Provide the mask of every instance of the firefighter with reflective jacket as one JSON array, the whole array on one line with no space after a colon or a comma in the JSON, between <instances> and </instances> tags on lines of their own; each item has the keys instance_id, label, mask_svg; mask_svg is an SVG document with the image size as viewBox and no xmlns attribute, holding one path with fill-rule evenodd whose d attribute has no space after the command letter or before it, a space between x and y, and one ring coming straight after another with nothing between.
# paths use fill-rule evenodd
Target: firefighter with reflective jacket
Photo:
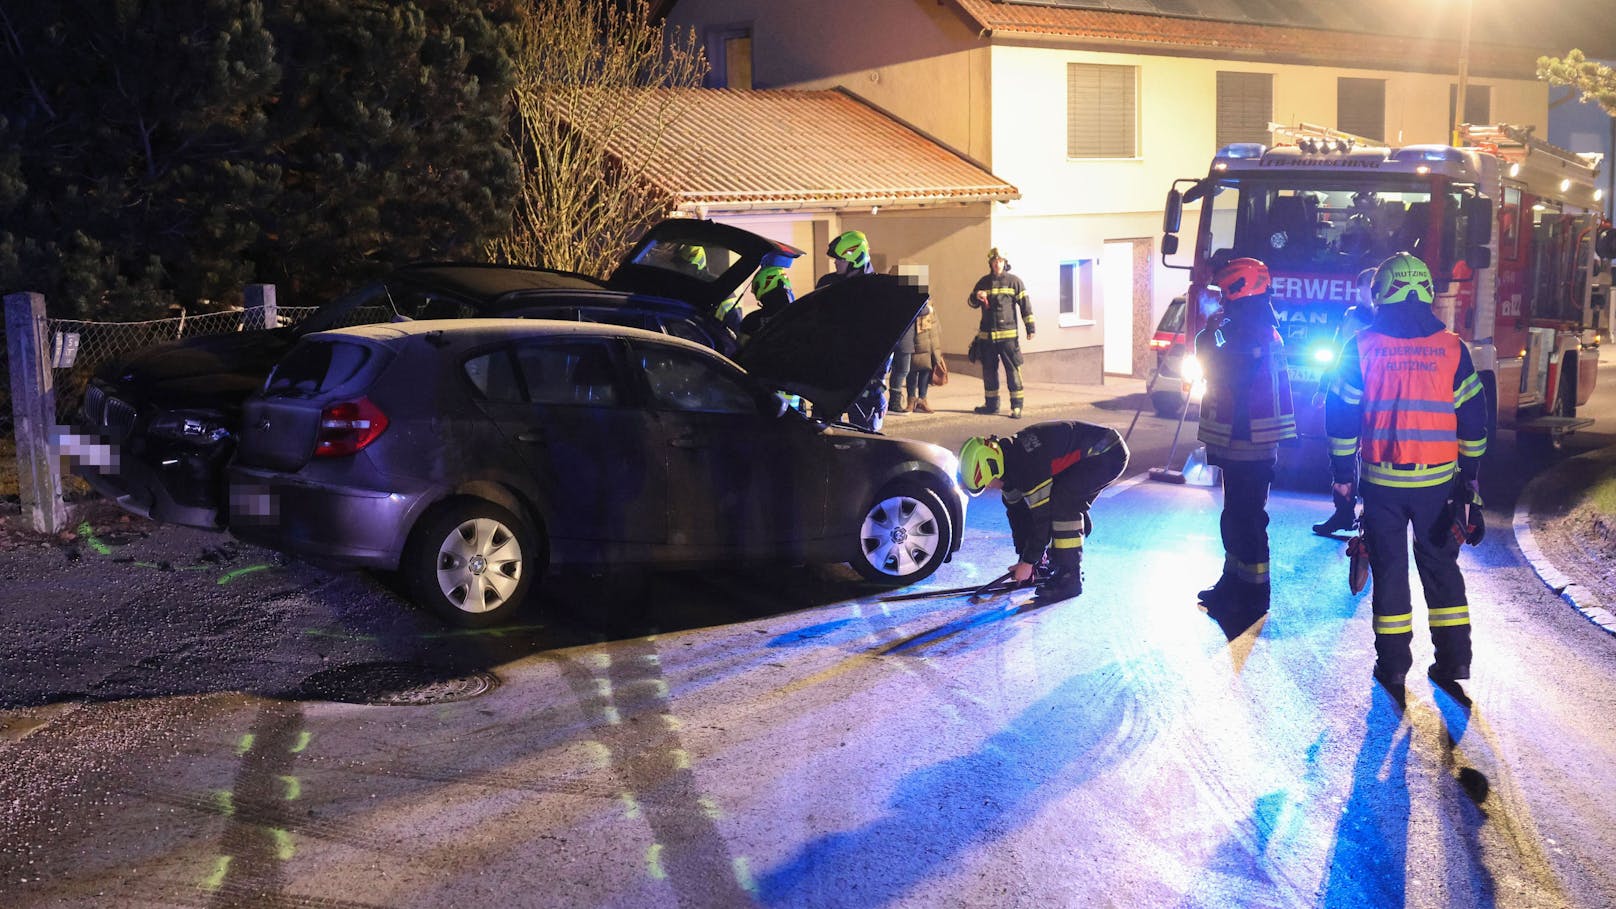
<instances>
[{"instance_id":1,"label":"firefighter with reflective jacket","mask_svg":"<svg viewBox=\"0 0 1616 909\"><path fill-rule=\"evenodd\" d=\"M1021 368L1023 359L1019 344L1018 311L1029 340L1035 335L1036 327L1029 297L1022 281L1010 273L1010 265L995 247L988 252L990 273L979 279L967 301L970 307L982 310L978 333L972 345L973 360L981 360L985 403L975 408L975 412L985 414L997 413L1000 409L998 365L1002 362L1009 390L1011 418L1019 419L1022 415L1024 396Z\"/></svg>"},{"instance_id":2,"label":"firefighter with reflective jacket","mask_svg":"<svg viewBox=\"0 0 1616 909\"><path fill-rule=\"evenodd\" d=\"M1213 587L1200 592L1199 599L1214 617L1257 614L1268 610L1271 592L1266 504L1277 464L1278 443L1297 436L1284 350L1270 296L1270 274L1264 262L1249 258L1234 258L1218 271L1213 282L1222 290L1223 319L1199 332L1195 340L1195 354L1206 376L1198 433L1207 450L1208 463L1217 466L1222 474L1223 498L1220 531L1225 554L1223 572Z\"/></svg>"},{"instance_id":3,"label":"firefighter with reflective jacket","mask_svg":"<svg viewBox=\"0 0 1616 909\"><path fill-rule=\"evenodd\" d=\"M1423 588L1435 657L1427 675L1442 686L1469 678L1471 655L1469 607L1457 558L1461 542L1478 543L1484 533L1478 482L1479 463L1487 442L1486 398L1464 342L1430 310L1436 294L1427 264L1409 253L1398 253L1378 266L1371 289L1376 311L1372 324L1347 345L1334 386L1327 397L1325 416L1336 492L1348 496L1355 490L1363 500L1362 529L1370 563L1376 658L1374 678L1398 697L1412 663L1413 618L1408 570L1408 538L1412 524L1414 557Z\"/></svg>"},{"instance_id":4,"label":"firefighter with reflective jacket","mask_svg":"<svg viewBox=\"0 0 1616 909\"><path fill-rule=\"evenodd\" d=\"M747 314L743 320L737 333L737 340L740 347L744 347L770 320L785 310L795 299L787 269L778 265L769 265L762 268L754 275L751 285L753 295L759 304L759 308ZM781 392L775 392L789 407L800 410L804 409L802 397Z\"/></svg>"},{"instance_id":5,"label":"firefighter with reflective jacket","mask_svg":"<svg viewBox=\"0 0 1616 909\"><path fill-rule=\"evenodd\" d=\"M1098 494L1124 472L1130 452L1119 434L1110 427L1078 421L1054 421L1034 424L1008 438L972 437L964 443L959 457L963 484L973 496L988 488L999 489L1006 509L1018 560L1008 571L1018 584L1033 579L1047 552L1048 575L1038 587L1039 600L1051 602L1077 596L1082 590L1081 559L1084 538L1092 527L1088 512Z\"/></svg>"},{"instance_id":6,"label":"firefighter with reflective jacket","mask_svg":"<svg viewBox=\"0 0 1616 909\"><path fill-rule=\"evenodd\" d=\"M850 230L843 233L829 243L825 252L834 262L835 271L823 275L815 284L816 290L852 276L874 273L867 236L859 230ZM850 424L873 432L881 429L887 409L886 375L893 360L890 353L879 372L849 406L847 416Z\"/></svg>"}]
</instances>

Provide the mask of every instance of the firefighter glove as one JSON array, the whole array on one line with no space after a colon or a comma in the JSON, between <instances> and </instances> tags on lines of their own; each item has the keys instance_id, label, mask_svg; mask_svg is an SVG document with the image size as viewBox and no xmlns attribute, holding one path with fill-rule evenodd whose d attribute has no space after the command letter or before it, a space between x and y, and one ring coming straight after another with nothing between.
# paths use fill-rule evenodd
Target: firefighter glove
<instances>
[{"instance_id":1,"label":"firefighter glove","mask_svg":"<svg viewBox=\"0 0 1616 909\"><path fill-rule=\"evenodd\" d=\"M1483 505L1477 484L1473 481L1461 481L1454 485L1451 508L1453 517L1452 533L1458 542L1475 546L1482 542L1486 533Z\"/></svg>"}]
</instances>

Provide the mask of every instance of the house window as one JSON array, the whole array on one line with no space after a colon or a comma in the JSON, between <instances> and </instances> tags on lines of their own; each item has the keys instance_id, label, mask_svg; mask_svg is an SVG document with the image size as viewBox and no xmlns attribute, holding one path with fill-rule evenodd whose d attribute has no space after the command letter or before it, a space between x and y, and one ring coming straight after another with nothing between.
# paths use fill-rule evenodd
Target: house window
<instances>
[{"instance_id":1,"label":"house window","mask_svg":"<svg viewBox=\"0 0 1616 909\"><path fill-rule=\"evenodd\" d=\"M1269 144L1272 140L1267 126L1272 119L1272 74L1263 73L1221 72L1217 72L1217 112L1216 141L1218 149L1234 143L1250 143Z\"/></svg>"},{"instance_id":2,"label":"house window","mask_svg":"<svg viewBox=\"0 0 1616 909\"><path fill-rule=\"evenodd\" d=\"M1131 158L1137 156L1136 128L1137 114L1136 67L1069 63L1068 68L1068 158Z\"/></svg>"},{"instance_id":3,"label":"house window","mask_svg":"<svg viewBox=\"0 0 1616 909\"><path fill-rule=\"evenodd\" d=\"M749 26L729 26L708 29L706 33L705 50L710 65L703 85L710 88L753 89L752 30Z\"/></svg>"},{"instance_id":4,"label":"house window","mask_svg":"<svg viewBox=\"0 0 1616 909\"><path fill-rule=\"evenodd\" d=\"M1094 319L1094 273L1095 259L1083 259L1060 263L1059 294L1059 324L1064 326L1092 324Z\"/></svg>"},{"instance_id":5,"label":"house window","mask_svg":"<svg viewBox=\"0 0 1616 909\"><path fill-rule=\"evenodd\" d=\"M1376 79L1350 78L1338 78L1338 101L1337 124L1341 131L1377 141L1384 141L1385 131L1385 80Z\"/></svg>"},{"instance_id":6,"label":"house window","mask_svg":"<svg viewBox=\"0 0 1616 909\"><path fill-rule=\"evenodd\" d=\"M1466 123L1478 125L1491 123L1490 102L1490 86L1467 84L1466 91L1464 116L1456 122L1453 118L1457 102L1457 84L1449 84L1449 123Z\"/></svg>"}]
</instances>

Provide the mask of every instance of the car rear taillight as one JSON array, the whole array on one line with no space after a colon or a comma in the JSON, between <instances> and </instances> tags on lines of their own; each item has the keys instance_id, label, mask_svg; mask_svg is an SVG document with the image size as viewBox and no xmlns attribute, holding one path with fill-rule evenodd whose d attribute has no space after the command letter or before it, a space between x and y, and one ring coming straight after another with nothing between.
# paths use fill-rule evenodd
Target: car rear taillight
<instances>
[{"instance_id":1,"label":"car rear taillight","mask_svg":"<svg viewBox=\"0 0 1616 909\"><path fill-rule=\"evenodd\" d=\"M328 405L321 412L319 429L314 452L314 457L339 457L351 455L363 449L378 437L388 426L388 417L366 397L352 401L340 402Z\"/></svg>"},{"instance_id":2,"label":"car rear taillight","mask_svg":"<svg viewBox=\"0 0 1616 909\"><path fill-rule=\"evenodd\" d=\"M1172 340L1167 338L1159 337L1153 337L1149 343L1150 348L1154 350L1162 350L1166 349L1172 345Z\"/></svg>"}]
</instances>

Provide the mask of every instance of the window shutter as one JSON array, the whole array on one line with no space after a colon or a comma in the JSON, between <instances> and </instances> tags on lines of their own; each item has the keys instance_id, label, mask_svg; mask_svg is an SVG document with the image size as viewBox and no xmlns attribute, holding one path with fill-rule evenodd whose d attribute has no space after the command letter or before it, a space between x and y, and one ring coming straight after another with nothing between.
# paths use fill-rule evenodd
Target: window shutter
<instances>
[{"instance_id":1,"label":"window shutter","mask_svg":"<svg viewBox=\"0 0 1616 909\"><path fill-rule=\"evenodd\" d=\"M1136 157L1136 68L1124 66L1068 63L1068 156L1076 158Z\"/></svg>"},{"instance_id":2,"label":"window shutter","mask_svg":"<svg viewBox=\"0 0 1616 909\"><path fill-rule=\"evenodd\" d=\"M1217 131L1216 143L1218 148L1235 143L1253 143L1270 144L1272 140L1267 127L1272 118L1272 74L1263 73L1221 72L1217 73Z\"/></svg>"},{"instance_id":3,"label":"window shutter","mask_svg":"<svg viewBox=\"0 0 1616 909\"><path fill-rule=\"evenodd\" d=\"M1384 141L1385 131L1385 81L1378 79L1348 78L1338 78L1338 101L1337 126L1341 131L1379 141Z\"/></svg>"}]
</instances>

